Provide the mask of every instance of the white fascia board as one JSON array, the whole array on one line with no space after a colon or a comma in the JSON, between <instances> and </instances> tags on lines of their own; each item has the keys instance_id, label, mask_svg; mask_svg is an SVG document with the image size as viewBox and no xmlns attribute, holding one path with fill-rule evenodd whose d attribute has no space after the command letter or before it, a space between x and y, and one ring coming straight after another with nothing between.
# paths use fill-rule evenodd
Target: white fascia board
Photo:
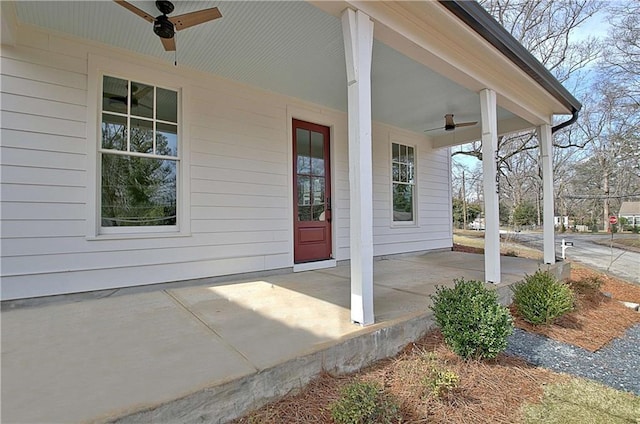
<instances>
[{"instance_id":1,"label":"white fascia board","mask_svg":"<svg viewBox=\"0 0 640 424\"><path fill-rule=\"evenodd\" d=\"M549 116L556 114L572 114L563 105L528 75L472 29L437 2L384 2L359 1L335 2L311 1L315 6L335 16L340 16L340 12L346 8L361 10L372 18L376 24L374 35L375 39L395 49L401 53L435 71L466 88L478 93L485 88L489 88L496 92L498 105L524 119L536 126L549 123Z\"/></svg>"}]
</instances>

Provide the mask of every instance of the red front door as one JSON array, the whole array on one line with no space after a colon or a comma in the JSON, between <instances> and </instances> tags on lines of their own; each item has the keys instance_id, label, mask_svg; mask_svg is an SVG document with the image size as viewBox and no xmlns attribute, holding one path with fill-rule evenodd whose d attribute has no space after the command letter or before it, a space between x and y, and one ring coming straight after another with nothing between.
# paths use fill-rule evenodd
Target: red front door
<instances>
[{"instance_id":1,"label":"red front door","mask_svg":"<svg viewBox=\"0 0 640 424\"><path fill-rule=\"evenodd\" d=\"M331 226L331 208L329 146L329 128L323 126L293 119L293 140L294 234L294 262L298 263L329 259L332 257Z\"/></svg>"}]
</instances>

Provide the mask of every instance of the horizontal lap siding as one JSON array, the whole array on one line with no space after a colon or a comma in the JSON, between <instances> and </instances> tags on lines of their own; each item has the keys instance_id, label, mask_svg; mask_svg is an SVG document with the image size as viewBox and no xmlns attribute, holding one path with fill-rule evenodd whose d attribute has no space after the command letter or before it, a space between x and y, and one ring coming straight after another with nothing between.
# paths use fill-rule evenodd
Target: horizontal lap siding
<instances>
[{"instance_id":1,"label":"horizontal lap siding","mask_svg":"<svg viewBox=\"0 0 640 424\"><path fill-rule=\"evenodd\" d=\"M184 153L189 163L191 232L188 236L94 240L87 238L87 219L93 211L87 203L90 160L86 153L94 128L87 128L87 91L97 87L87 87L88 54L112 54L106 49L29 29L20 31L18 47L2 47L2 122L0 147L2 287L2 299L102 289L290 267L292 262L291 172L288 109L312 110L334 124L332 146L334 239L335 259L349 259L349 174L346 116L287 98L167 66L167 70L189 82L187 96L189 151ZM389 160L390 127L374 124L374 239L376 255L443 247L452 243L445 224L450 217L447 152L431 151L423 138L414 135L419 153L419 226L415 228L393 228L390 221Z\"/></svg>"},{"instance_id":2,"label":"horizontal lap siding","mask_svg":"<svg viewBox=\"0 0 640 424\"><path fill-rule=\"evenodd\" d=\"M171 281L287 267L291 265L288 139L285 102L281 98L246 88L240 91L225 84L189 78L189 104L183 105L189 112L190 151L185 153L190 161L191 236L181 237L93 240L87 239L87 183L88 179L87 136L93 129L87 129L87 88L87 67L88 53L102 54L95 47L38 32L30 33L22 31L18 46L2 48L2 137L0 170L2 187L1 224L3 299Z\"/></svg>"}]
</instances>

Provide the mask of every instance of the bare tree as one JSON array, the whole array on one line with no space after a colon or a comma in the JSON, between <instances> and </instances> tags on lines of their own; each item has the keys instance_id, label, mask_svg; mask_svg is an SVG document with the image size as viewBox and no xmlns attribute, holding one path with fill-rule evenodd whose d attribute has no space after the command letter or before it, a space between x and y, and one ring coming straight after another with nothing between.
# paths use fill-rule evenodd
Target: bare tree
<instances>
[{"instance_id":1,"label":"bare tree","mask_svg":"<svg viewBox=\"0 0 640 424\"><path fill-rule=\"evenodd\" d=\"M480 2L492 15L503 26L565 85L570 84L572 91L576 91L587 79L588 67L601 56L601 47L598 41L592 37L576 42L573 35L578 28L602 9L603 3L591 0L545 0L541 1L521 0L481 0ZM535 131L529 131L498 137L498 169L500 176L501 197L505 206L512 208L525 203L535 205L538 224L541 224L542 175L538 160L539 146ZM562 154L554 153L554 172L558 183L559 177L566 176L580 149L588 142L583 133L569 127L554 134L554 146L566 151ZM453 154L471 156L482 161L481 142L477 141L464 146ZM569 206L565 204L564 210L568 210Z\"/></svg>"}]
</instances>

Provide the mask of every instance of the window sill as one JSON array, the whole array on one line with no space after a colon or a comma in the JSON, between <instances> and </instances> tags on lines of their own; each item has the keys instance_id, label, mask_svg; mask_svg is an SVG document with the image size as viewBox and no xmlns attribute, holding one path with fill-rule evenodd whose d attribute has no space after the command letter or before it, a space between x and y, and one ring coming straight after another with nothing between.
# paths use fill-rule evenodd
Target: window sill
<instances>
[{"instance_id":1,"label":"window sill","mask_svg":"<svg viewBox=\"0 0 640 424\"><path fill-rule=\"evenodd\" d=\"M192 234L189 232L156 232L152 233L117 233L101 234L93 236L87 236L85 240L89 241L114 240L123 240L146 239L169 238L191 237Z\"/></svg>"},{"instance_id":2,"label":"window sill","mask_svg":"<svg viewBox=\"0 0 640 424\"><path fill-rule=\"evenodd\" d=\"M390 228L418 228L419 226L417 222L415 221L409 221L405 222L401 221L395 221L391 223Z\"/></svg>"}]
</instances>

